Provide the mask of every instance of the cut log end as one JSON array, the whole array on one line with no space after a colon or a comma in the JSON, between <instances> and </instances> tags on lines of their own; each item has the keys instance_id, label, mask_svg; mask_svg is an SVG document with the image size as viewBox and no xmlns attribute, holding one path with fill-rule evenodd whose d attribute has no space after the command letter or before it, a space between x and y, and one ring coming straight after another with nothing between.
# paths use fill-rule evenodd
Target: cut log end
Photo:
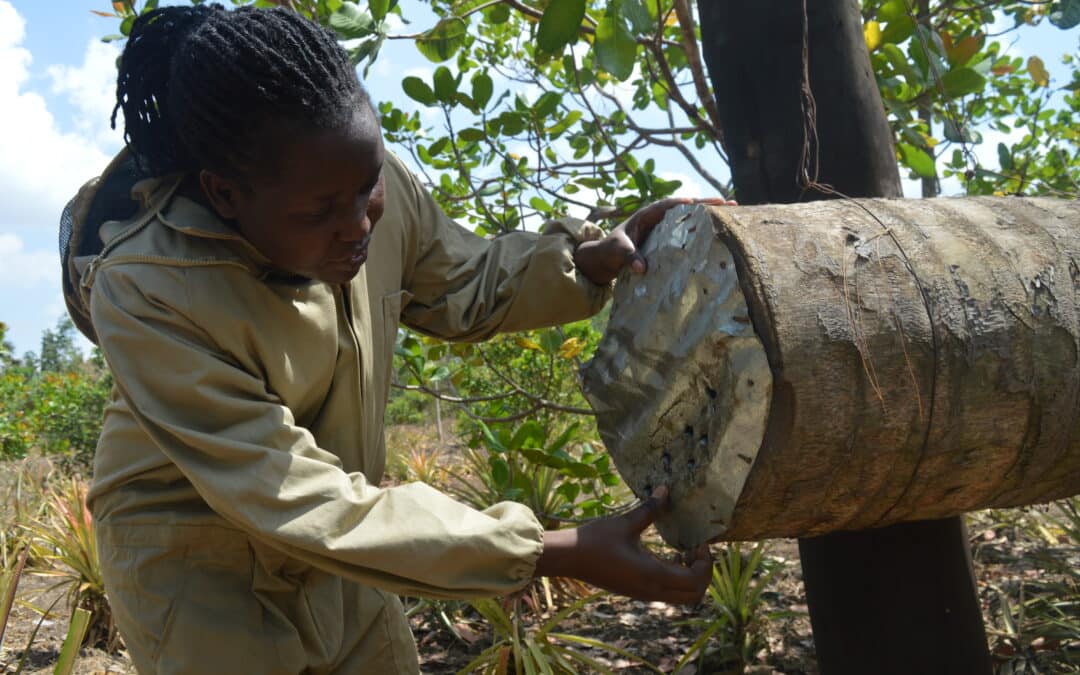
<instances>
[{"instance_id":1,"label":"cut log end","mask_svg":"<svg viewBox=\"0 0 1080 675\"><path fill-rule=\"evenodd\" d=\"M626 275L618 282L609 326L593 360L584 368L584 392L598 413L599 431L622 475L637 495L644 496L661 484L670 486L672 510L660 517L657 526L666 540L684 550L721 536L730 523L734 507L762 443L771 396L772 377L763 346L754 333L730 251L715 237L710 220L683 207L672 212L651 236L643 252L650 264L647 276Z\"/></svg>"}]
</instances>

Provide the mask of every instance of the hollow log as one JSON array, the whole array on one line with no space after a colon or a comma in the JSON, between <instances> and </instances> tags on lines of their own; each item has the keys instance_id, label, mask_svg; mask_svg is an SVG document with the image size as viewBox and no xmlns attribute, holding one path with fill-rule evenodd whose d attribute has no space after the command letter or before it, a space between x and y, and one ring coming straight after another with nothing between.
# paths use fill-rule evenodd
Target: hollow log
<instances>
[{"instance_id":1,"label":"hollow log","mask_svg":"<svg viewBox=\"0 0 1080 675\"><path fill-rule=\"evenodd\" d=\"M609 325L595 356L583 371L584 392L597 412L599 430L620 472L639 496L660 483L671 484L674 509L657 523L664 538L684 549L705 541L810 536L957 515L970 510L1044 502L1080 493L1080 349L1080 202L1042 198L964 198L925 200L866 199L772 206L684 208L672 211L646 244L649 273L619 278Z\"/></svg>"}]
</instances>

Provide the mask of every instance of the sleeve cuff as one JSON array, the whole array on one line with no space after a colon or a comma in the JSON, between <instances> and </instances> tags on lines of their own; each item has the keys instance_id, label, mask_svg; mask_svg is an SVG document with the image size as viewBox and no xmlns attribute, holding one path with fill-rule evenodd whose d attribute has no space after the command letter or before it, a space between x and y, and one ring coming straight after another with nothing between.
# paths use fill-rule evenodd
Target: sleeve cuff
<instances>
[{"instance_id":1,"label":"sleeve cuff","mask_svg":"<svg viewBox=\"0 0 1080 675\"><path fill-rule=\"evenodd\" d=\"M501 520L506 524L508 531L507 536L513 542L512 547L515 551L517 559L509 566L508 575L514 586L514 590L519 590L534 578L537 563L543 550L544 529L532 510L522 504L511 502L502 502L487 509L485 513Z\"/></svg>"},{"instance_id":2,"label":"sleeve cuff","mask_svg":"<svg viewBox=\"0 0 1080 675\"><path fill-rule=\"evenodd\" d=\"M589 279L576 268L575 255L577 247L582 243L602 239L606 233L597 225L584 219L569 218L547 221L541 229L542 235L563 235L569 243L567 250L567 263L572 271L577 285L587 293L592 315L601 310L612 296L615 280L605 284L597 284Z\"/></svg>"}]
</instances>

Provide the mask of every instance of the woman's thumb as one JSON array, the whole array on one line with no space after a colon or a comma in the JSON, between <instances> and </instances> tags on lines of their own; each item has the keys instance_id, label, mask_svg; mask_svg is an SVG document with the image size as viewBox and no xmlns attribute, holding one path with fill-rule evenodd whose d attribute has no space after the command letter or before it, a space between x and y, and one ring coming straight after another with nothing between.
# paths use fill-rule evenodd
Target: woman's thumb
<instances>
[{"instance_id":1,"label":"woman's thumb","mask_svg":"<svg viewBox=\"0 0 1080 675\"><path fill-rule=\"evenodd\" d=\"M655 521L659 514L663 512L667 507L669 495L669 488L665 484L654 489L649 497L643 500L641 504L628 514L629 523L635 534L639 534Z\"/></svg>"}]
</instances>

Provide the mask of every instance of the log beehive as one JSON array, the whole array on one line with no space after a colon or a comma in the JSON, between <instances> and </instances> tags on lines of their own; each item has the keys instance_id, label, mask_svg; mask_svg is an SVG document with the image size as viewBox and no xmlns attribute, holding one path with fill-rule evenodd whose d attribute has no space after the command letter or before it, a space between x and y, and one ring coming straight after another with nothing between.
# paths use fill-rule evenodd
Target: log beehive
<instances>
[{"instance_id":1,"label":"log beehive","mask_svg":"<svg viewBox=\"0 0 1080 675\"><path fill-rule=\"evenodd\" d=\"M928 200L843 200L779 206L681 208L671 211L646 244L649 273L619 278L608 329L583 378L585 393L597 412L601 434L623 476L638 495L663 482L671 485L674 509L657 523L668 542L686 548L707 540L805 536L949 516L976 509L1037 503L1080 493L1080 202L1040 198L964 198Z\"/></svg>"}]
</instances>

